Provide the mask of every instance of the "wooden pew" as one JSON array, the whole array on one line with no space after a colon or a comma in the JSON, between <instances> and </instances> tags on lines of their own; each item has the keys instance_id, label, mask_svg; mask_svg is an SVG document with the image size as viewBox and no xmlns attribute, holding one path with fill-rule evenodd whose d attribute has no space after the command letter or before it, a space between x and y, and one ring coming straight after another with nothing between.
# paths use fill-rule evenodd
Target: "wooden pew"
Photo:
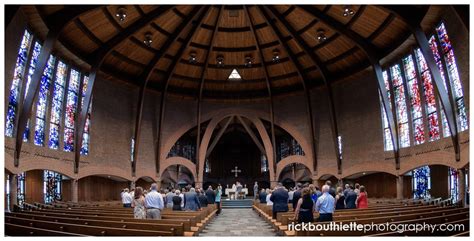
<instances>
[{"instance_id":1,"label":"wooden pew","mask_svg":"<svg viewBox=\"0 0 474 241\"><path fill-rule=\"evenodd\" d=\"M174 232L174 228L169 231L157 231L145 230L133 229L117 228L100 226L96 226L76 224L53 222L38 220L27 219L12 217L7 217L4 222L8 223L15 224L23 226L28 226L37 228L57 231L69 233L96 236L172 236Z\"/></svg>"},{"instance_id":2,"label":"wooden pew","mask_svg":"<svg viewBox=\"0 0 474 241\"><path fill-rule=\"evenodd\" d=\"M64 232L38 228L13 224L5 223L5 235L10 236L85 236L79 234Z\"/></svg>"}]
</instances>

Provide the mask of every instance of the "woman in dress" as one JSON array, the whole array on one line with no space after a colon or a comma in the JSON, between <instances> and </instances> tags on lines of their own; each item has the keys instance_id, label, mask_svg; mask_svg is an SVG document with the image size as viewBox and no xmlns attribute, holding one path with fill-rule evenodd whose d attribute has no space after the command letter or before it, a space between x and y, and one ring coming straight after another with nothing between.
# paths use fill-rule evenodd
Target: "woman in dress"
<instances>
[{"instance_id":1,"label":"woman in dress","mask_svg":"<svg viewBox=\"0 0 474 241\"><path fill-rule=\"evenodd\" d=\"M336 196L335 198L336 202L335 209L345 209L345 197L343 192L342 187L337 187Z\"/></svg>"},{"instance_id":2,"label":"woman in dress","mask_svg":"<svg viewBox=\"0 0 474 241\"><path fill-rule=\"evenodd\" d=\"M134 199L132 203L132 207L134 208L134 218L137 219L146 219L145 199L144 195L143 194L143 190L141 187L137 187L135 190L134 195Z\"/></svg>"},{"instance_id":3,"label":"woman in dress","mask_svg":"<svg viewBox=\"0 0 474 241\"><path fill-rule=\"evenodd\" d=\"M360 209L368 208L368 200L367 193L365 188L366 187L361 185L359 191L360 189L359 195L356 200L357 208Z\"/></svg>"},{"instance_id":4,"label":"woman in dress","mask_svg":"<svg viewBox=\"0 0 474 241\"><path fill-rule=\"evenodd\" d=\"M298 200L296 209L295 210L295 218L298 222L299 223L308 222L312 222L314 221L313 212L314 203L312 199L311 190L308 188L303 188L302 191L302 197Z\"/></svg>"}]
</instances>

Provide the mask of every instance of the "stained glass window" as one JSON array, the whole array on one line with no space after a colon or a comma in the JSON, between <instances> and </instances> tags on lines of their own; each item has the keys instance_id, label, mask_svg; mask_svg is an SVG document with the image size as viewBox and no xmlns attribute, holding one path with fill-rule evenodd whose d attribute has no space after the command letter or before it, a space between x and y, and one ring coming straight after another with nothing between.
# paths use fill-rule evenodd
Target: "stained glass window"
<instances>
[{"instance_id":1,"label":"stained glass window","mask_svg":"<svg viewBox=\"0 0 474 241\"><path fill-rule=\"evenodd\" d=\"M416 199L428 199L431 197L430 194L431 185L430 170L429 166L423 166L412 171L412 175L413 181L412 179L413 189L413 197Z\"/></svg>"},{"instance_id":2,"label":"stained glass window","mask_svg":"<svg viewBox=\"0 0 474 241\"><path fill-rule=\"evenodd\" d=\"M91 101L88 110L86 118L86 122L84 128L83 139L81 147L81 152L80 150L81 155L88 155L89 151L90 133L89 134L91 120L90 119L91 116L92 100ZM89 76L84 76L83 81L83 85L81 103L81 108L84 108L84 101L88 84L89 80Z\"/></svg>"},{"instance_id":3,"label":"stained glass window","mask_svg":"<svg viewBox=\"0 0 474 241\"><path fill-rule=\"evenodd\" d=\"M65 118L64 137L64 151L70 152L74 151L74 129L76 113L77 108L78 104L78 98L80 82L80 73L72 68L70 75L68 90L66 102Z\"/></svg>"},{"instance_id":4,"label":"stained glass window","mask_svg":"<svg viewBox=\"0 0 474 241\"><path fill-rule=\"evenodd\" d=\"M388 121L387 115L384 107L382 103L382 96L379 92L380 101L381 105L381 109L383 126L384 134L383 132L384 138L384 150L387 151L393 150L393 143L391 138L391 134L389 126ZM391 107L391 101L390 86L388 80L388 76L387 71L383 71L383 77L385 84L386 89L385 89L388 96L389 104L387 104Z\"/></svg>"},{"instance_id":5,"label":"stained glass window","mask_svg":"<svg viewBox=\"0 0 474 241\"><path fill-rule=\"evenodd\" d=\"M30 61L29 66L27 77L27 80L25 88L24 96L26 97L31 80L33 76L41 49L42 45L38 42L35 42L32 54L32 57ZM26 142L28 141L30 134L30 119L28 119L27 122L25 130L23 134L23 141Z\"/></svg>"},{"instance_id":6,"label":"stained glass window","mask_svg":"<svg viewBox=\"0 0 474 241\"><path fill-rule=\"evenodd\" d=\"M421 144L425 142L424 127L423 123L422 106L420 93L417 76L413 59L412 55L408 55L407 57L403 58L403 62L404 70L406 76L408 91L408 95L410 100L411 110L411 114L413 122L413 133L414 141L415 145Z\"/></svg>"},{"instance_id":7,"label":"stained glass window","mask_svg":"<svg viewBox=\"0 0 474 241\"><path fill-rule=\"evenodd\" d=\"M434 36L430 36L432 37L429 39L430 49L431 49L434 56L435 61L439 70L441 74L442 79L444 88L447 93L448 91L448 87L446 81L445 73L443 68L443 64L438 49L438 45ZM443 133L443 137L447 137L451 135L444 108L442 108L441 100L440 102L439 100L439 104L441 111L441 118Z\"/></svg>"},{"instance_id":8,"label":"stained glass window","mask_svg":"<svg viewBox=\"0 0 474 241\"><path fill-rule=\"evenodd\" d=\"M449 168L448 172L449 184L450 195L454 203L458 201L458 176L459 172L454 168Z\"/></svg>"},{"instance_id":9,"label":"stained glass window","mask_svg":"<svg viewBox=\"0 0 474 241\"><path fill-rule=\"evenodd\" d=\"M130 152L131 162L135 161L134 160L134 152L135 152L134 148L135 142L134 138L131 138L131 147L130 151L131 150Z\"/></svg>"},{"instance_id":10,"label":"stained glass window","mask_svg":"<svg viewBox=\"0 0 474 241\"><path fill-rule=\"evenodd\" d=\"M395 104L397 118L398 128L399 135L400 147L406 147L410 146L409 130L408 119L408 115L405 95L404 80L401 74L400 66L397 64L390 67L392 80Z\"/></svg>"},{"instance_id":11,"label":"stained glass window","mask_svg":"<svg viewBox=\"0 0 474 241\"><path fill-rule=\"evenodd\" d=\"M342 159L342 138L340 135L337 137L338 151L339 159L343 160Z\"/></svg>"},{"instance_id":12,"label":"stained glass window","mask_svg":"<svg viewBox=\"0 0 474 241\"><path fill-rule=\"evenodd\" d=\"M463 131L468 129L468 119L464 103L464 99L461 81L459 75L453 49L446 29L444 23L441 23L436 29L438 38L441 44L441 51L443 56L446 63L446 67L448 74L451 86L456 103L456 108L459 124L458 122L459 131Z\"/></svg>"},{"instance_id":13,"label":"stained glass window","mask_svg":"<svg viewBox=\"0 0 474 241\"><path fill-rule=\"evenodd\" d=\"M210 164L209 159L206 158L205 163L205 168L204 166L205 173L209 173L211 172L211 168Z\"/></svg>"},{"instance_id":14,"label":"stained glass window","mask_svg":"<svg viewBox=\"0 0 474 241\"><path fill-rule=\"evenodd\" d=\"M10 190L10 178L11 178L9 174L6 174L5 191L6 197L5 201L6 199L6 204L5 209L9 211L10 211L10 202L11 204L10 197L11 199Z\"/></svg>"},{"instance_id":15,"label":"stained glass window","mask_svg":"<svg viewBox=\"0 0 474 241\"><path fill-rule=\"evenodd\" d=\"M261 156L261 172L264 173L264 172L268 172L268 163L266 155L262 153Z\"/></svg>"},{"instance_id":16,"label":"stained glass window","mask_svg":"<svg viewBox=\"0 0 474 241\"><path fill-rule=\"evenodd\" d=\"M49 146L49 148L55 149L59 149L59 134L61 117L65 88L67 73L67 66L63 62L59 61L56 71L56 75L54 84L52 104L50 120Z\"/></svg>"},{"instance_id":17,"label":"stained glass window","mask_svg":"<svg viewBox=\"0 0 474 241\"><path fill-rule=\"evenodd\" d=\"M40 146L44 146L45 136L45 120L47 108L47 103L50 90L50 85L51 85L56 58L52 54L49 58L41 80L40 87L37 104L36 113L36 120L35 131L34 144Z\"/></svg>"},{"instance_id":18,"label":"stained glass window","mask_svg":"<svg viewBox=\"0 0 474 241\"><path fill-rule=\"evenodd\" d=\"M17 174L17 202L20 207L22 207L25 201L25 192L26 188L25 183L26 175L24 172Z\"/></svg>"},{"instance_id":19,"label":"stained glass window","mask_svg":"<svg viewBox=\"0 0 474 241\"><path fill-rule=\"evenodd\" d=\"M13 135L15 124L19 98L20 94L20 88L22 84L23 77L25 73L27 59L32 40L32 36L26 29L25 31L19 49L13 76L10 92L6 122L5 135L9 137L13 137Z\"/></svg>"},{"instance_id":20,"label":"stained glass window","mask_svg":"<svg viewBox=\"0 0 474 241\"><path fill-rule=\"evenodd\" d=\"M300 155L304 156L305 154L302 148L298 142L290 135L285 133L285 135L277 136L276 139L277 151L276 149L277 155L277 162L289 156L294 155Z\"/></svg>"},{"instance_id":21,"label":"stained glass window","mask_svg":"<svg viewBox=\"0 0 474 241\"><path fill-rule=\"evenodd\" d=\"M62 175L58 173L52 171L46 170L44 170L44 184L43 188L44 200L45 203L51 203L57 200L61 200L61 187Z\"/></svg>"},{"instance_id":22,"label":"stained glass window","mask_svg":"<svg viewBox=\"0 0 474 241\"><path fill-rule=\"evenodd\" d=\"M427 65L426 61L419 48L415 50L415 56L419 71L422 79L424 96L425 96L425 103L427 115L427 119L429 131L429 141L437 140L440 138L438 117L436 103L435 93L431 75Z\"/></svg>"}]
</instances>

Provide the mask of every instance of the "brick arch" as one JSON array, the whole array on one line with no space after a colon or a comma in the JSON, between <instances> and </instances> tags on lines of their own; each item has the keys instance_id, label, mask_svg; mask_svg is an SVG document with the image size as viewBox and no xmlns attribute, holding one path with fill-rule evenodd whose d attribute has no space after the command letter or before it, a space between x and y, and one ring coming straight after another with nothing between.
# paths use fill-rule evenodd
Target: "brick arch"
<instances>
[{"instance_id":1,"label":"brick arch","mask_svg":"<svg viewBox=\"0 0 474 241\"><path fill-rule=\"evenodd\" d=\"M154 182L156 182L156 178L155 178L152 176L142 175L144 176L140 176L135 179L135 181L137 181L143 178L149 178Z\"/></svg>"},{"instance_id":2,"label":"brick arch","mask_svg":"<svg viewBox=\"0 0 474 241\"><path fill-rule=\"evenodd\" d=\"M336 175L333 173L329 173L339 178L340 179L359 173L368 172L380 172L390 174L396 176L397 176L397 173L394 167L393 168L393 163L384 163L387 165L374 165L374 163L369 163L367 164L351 166L350 168L344 169L342 174L340 175Z\"/></svg>"},{"instance_id":3,"label":"brick arch","mask_svg":"<svg viewBox=\"0 0 474 241\"><path fill-rule=\"evenodd\" d=\"M426 163L410 166L412 167L408 169L404 169L402 173L401 171L400 174L405 174L409 172L414 170L423 166L427 166L440 165L453 168L459 168L461 167L454 166L446 163L436 162L429 162L431 163Z\"/></svg>"},{"instance_id":4,"label":"brick arch","mask_svg":"<svg viewBox=\"0 0 474 241\"><path fill-rule=\"evenodd\" d=\"M160 168L160 177L167 168L174 165L181 165L186 167L191 173L194 180L196 180L196 165L188 159L181 157L170 157L161 163Z\"/></svg>"},{"instance_id":5,"label":"brick arch","mask_svg":"<svg viewBox=\"0 0 474 241\"><path fill-rule=\"evenodd\" d=\"M281 173L285 167L289 165L294 163L298 163L304 165L310 172L312 176L313 174L313 172L311 168L311 163L306 156L296 155L293 155L286 157L279 162L277 164L277 173L276 177L279 178L280 178Z\"/></svg>"},{"instance_id":6,"label":"brick arch","mask_svg":"<svg viewBox=\"0 0 474 241\"><path fill-rule=\"evenodd\" d=\"M265 148L268 160L269 160L270 178L271 181L275 179L279 175L273 175L273 173L279 174L277 172L273 172L273 164L274 158L269 158L273 157L273 153L271 141L259 118L270 121L269 114L266 112L240 108L226 108L217 110L205 114L203 119L211 119L211 120L207 127L202 140L199 152L199 165L198 170L199 174L197 182L202 182L203 171L204 167L205 156L212 134L218 123L227 117L234 115L238 115L246 118L252 121L252 122L256 127L264 143ZM306 153L306 157L312 160L312 154L310 146L305 135L297 130L295 126L288 122L282 121L275 116L275 124L289 133L292 137L296 139Z\"/></svg>"},{"instance_id":7,"label":"brick arch","mask_svg":"<svg viewBox=\"0 0 474 241\"><path fill-rule=\"evenodd\" d=\"M42 168L37 168L21 169L23 170L18 173L25 172L36 170L47 170L55 172L60 174L69 178L73 178L74 176L70 173L66 173L59 169L57 169L53 167L52 168L48 167L40 167Z\"/></svg>"},{"instance_id":8,"label":"brick arch","mask_svg":"<svg viewBox=\"0 0 474 241\"><path fill-rule=\"evenodd\" d=\"M85 177L99 175L106 175L119 177L124 179L128 181L133 181L134 178L132 177L130 172L129 171L116 166L87 166L81 168L78 177L77 175L77 179L81 179Z\"/></svg>"}]
</instances>

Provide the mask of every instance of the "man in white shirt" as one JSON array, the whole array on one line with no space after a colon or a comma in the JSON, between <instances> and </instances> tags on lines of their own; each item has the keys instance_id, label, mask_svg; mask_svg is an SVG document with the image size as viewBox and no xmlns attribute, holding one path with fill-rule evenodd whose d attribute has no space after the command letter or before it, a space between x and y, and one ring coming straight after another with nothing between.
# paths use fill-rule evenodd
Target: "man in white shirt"
<instances>
[{"instance_id":1,"label":"man in white shirt","mask_svg":"<svg viewBox=\"0 0 474 241\"><path fill-rule=\"evenodd\" d=\"M130 196L129 191L127 187L122 194L122 199L123 207L130 208L131 206L131 204L133 199L131 195Z\"/></svg>"},{"instance_id":2,"label":"man in white shirt","mask_svg":"<svg viewBox=\"0 0 474 241\"><path fill-rule=\"evenodd\" d=\"M157 185L158 184L154 183L151 186L151 191L145 196L145 200L146 214L147 219L161 219L161 211L162 211L164 207L164 203L162 195L158 192L157 191Z\"/></svg>"}]
</instances>

